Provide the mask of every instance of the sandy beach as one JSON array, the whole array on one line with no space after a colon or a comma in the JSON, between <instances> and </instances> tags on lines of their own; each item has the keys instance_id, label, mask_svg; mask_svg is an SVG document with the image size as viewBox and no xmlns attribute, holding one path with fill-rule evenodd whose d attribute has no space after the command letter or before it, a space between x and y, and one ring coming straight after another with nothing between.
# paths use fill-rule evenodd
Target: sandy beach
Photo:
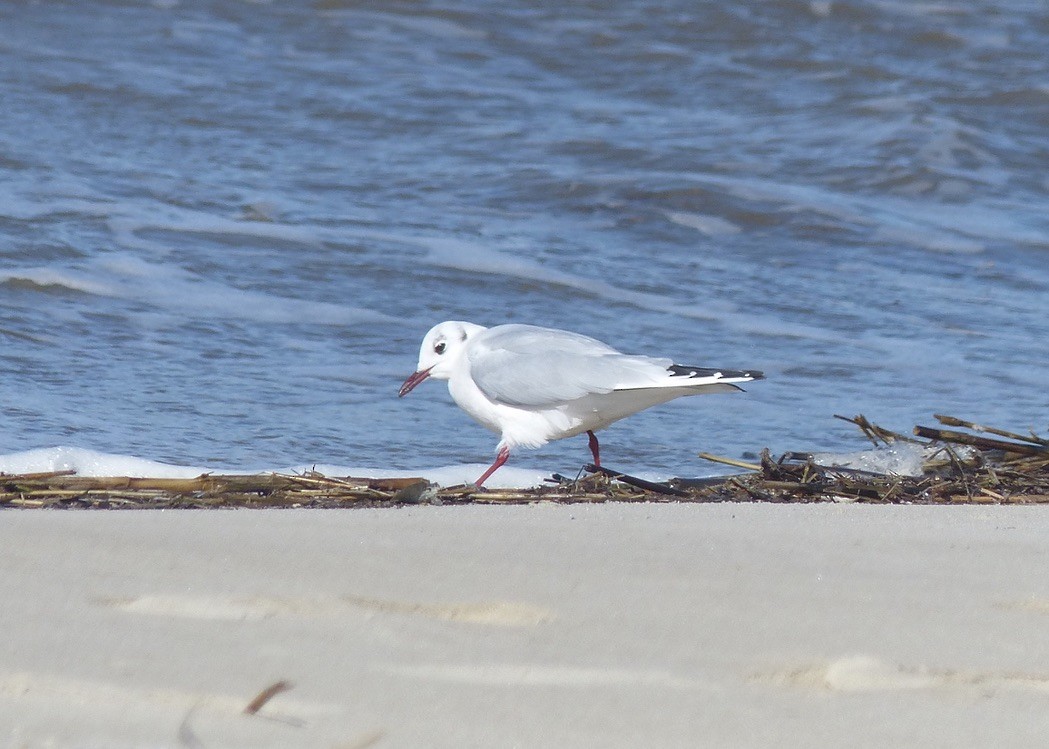
<instances>
[{"instance_id":1,"label":"sandy beach","mask_svg":"<svg viewBox=\"0 0 1049 749\"><path fill-rule=\"evenodd\" d=\"M14 747L619 747L1034 746L1049 733L1049 579L1046 573L1049 512L1045 507L675 504L540 505L332 511L6 512L0 530L4 561L0 685L0 745ZM243 710L263 689L282 680L291 685L250 716Z\"/></svg>"}]
</instances>

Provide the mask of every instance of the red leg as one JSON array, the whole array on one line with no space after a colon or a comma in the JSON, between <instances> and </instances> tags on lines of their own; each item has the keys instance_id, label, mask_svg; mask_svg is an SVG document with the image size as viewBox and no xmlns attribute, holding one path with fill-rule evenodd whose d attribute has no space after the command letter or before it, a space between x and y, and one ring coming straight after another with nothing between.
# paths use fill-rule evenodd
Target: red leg
<instances>
[{"instance_id":1,"label":"red leg","mask_svg":"<svg viewBox=\"0 0 1049 749\"><path fill-rule=\"evenodd\" d=\"M504 446L498 451L496 459L492 465L487 469L479 479L475 482L476 486L481 487L484 481L488 479L492 474L508 460L510 454L508 448Z\"/></svg>"},{"instance_id":2,"label":"red leg","mask_svg":"<svg viewBox=\"0 0 1049 749\"><path fill-rule=\"evenodd\" d=\"M589 438L589 447L592 453L594 460L594 465L600 468L599 446L597 437L592 430L588 430L587 434Z\"/></svg>"}]
</instances>

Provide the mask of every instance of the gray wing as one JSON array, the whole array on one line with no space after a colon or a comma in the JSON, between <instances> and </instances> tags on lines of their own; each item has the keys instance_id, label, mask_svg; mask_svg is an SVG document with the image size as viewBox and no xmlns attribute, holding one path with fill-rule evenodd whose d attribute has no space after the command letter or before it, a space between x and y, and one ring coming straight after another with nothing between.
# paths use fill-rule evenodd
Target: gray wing
<instances>
[{"instance_id":1,"label":"gray wing","mask_svg":"<svg viewBox=\"0 0 1049 749\"><path fill-rule=\"evenodd\" d=\"M481 391L491 400L507 405L525 407L550 407L591 394L605 394L614 390L647 387L666 379L672 360L626 355L597 340L570 332L524 325L503 325L484 331L471 341L467 354L470 375Z\"/></svg>"}]
</instances>

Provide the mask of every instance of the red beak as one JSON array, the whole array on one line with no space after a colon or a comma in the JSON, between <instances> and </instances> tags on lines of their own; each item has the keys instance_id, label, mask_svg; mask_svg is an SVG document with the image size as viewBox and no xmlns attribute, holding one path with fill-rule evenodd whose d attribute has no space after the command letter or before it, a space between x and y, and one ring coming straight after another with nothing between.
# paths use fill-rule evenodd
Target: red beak
<instances>
[{"instance_id":1,"label":"red beak","mask_svg":"<svg viewBox=\"0 0 1049 749\"><path fill-rule=\"evenodd\" d=\"M430 370L433 367L418 371L407 378L402 385L397 396L402 397L406 395L414 389L418 385L430 376Z\"/></svg>"}]
</instances>

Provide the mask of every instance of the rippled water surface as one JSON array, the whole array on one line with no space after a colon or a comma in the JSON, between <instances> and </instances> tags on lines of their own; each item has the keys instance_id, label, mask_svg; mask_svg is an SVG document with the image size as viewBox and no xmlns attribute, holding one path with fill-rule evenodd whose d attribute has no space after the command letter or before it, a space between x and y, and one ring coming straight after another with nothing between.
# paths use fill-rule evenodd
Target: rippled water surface
<instances>
[{"instance_id":1,"label":"rippled water surface","mask_svg":"<svg viewBox=\"0 0 1049 749\"><path fill-rule=\"evenodd\" d=\"M940 411L1020 430L1049 428L1049 7L1041 2L638 2L551 7L544 3L180 3L0 3L0 454L64 444L188 465L240 470L317 463L407 469L489 460L497 439L458 411L441 383L428 383L400 401L396 387L414 369L421 336L440 319L535 323L586 332L627 351L663 355L690 365L764 368L769 378L740 395L685 399L621 422L603 433L603 457L618 468L683 475L707 472L694 453L862 447L855 429L831 416L860 414L902 431ZM588 457L584 438L514 457L515 464L571 473Z\"/></svg>"}]
</instances>

